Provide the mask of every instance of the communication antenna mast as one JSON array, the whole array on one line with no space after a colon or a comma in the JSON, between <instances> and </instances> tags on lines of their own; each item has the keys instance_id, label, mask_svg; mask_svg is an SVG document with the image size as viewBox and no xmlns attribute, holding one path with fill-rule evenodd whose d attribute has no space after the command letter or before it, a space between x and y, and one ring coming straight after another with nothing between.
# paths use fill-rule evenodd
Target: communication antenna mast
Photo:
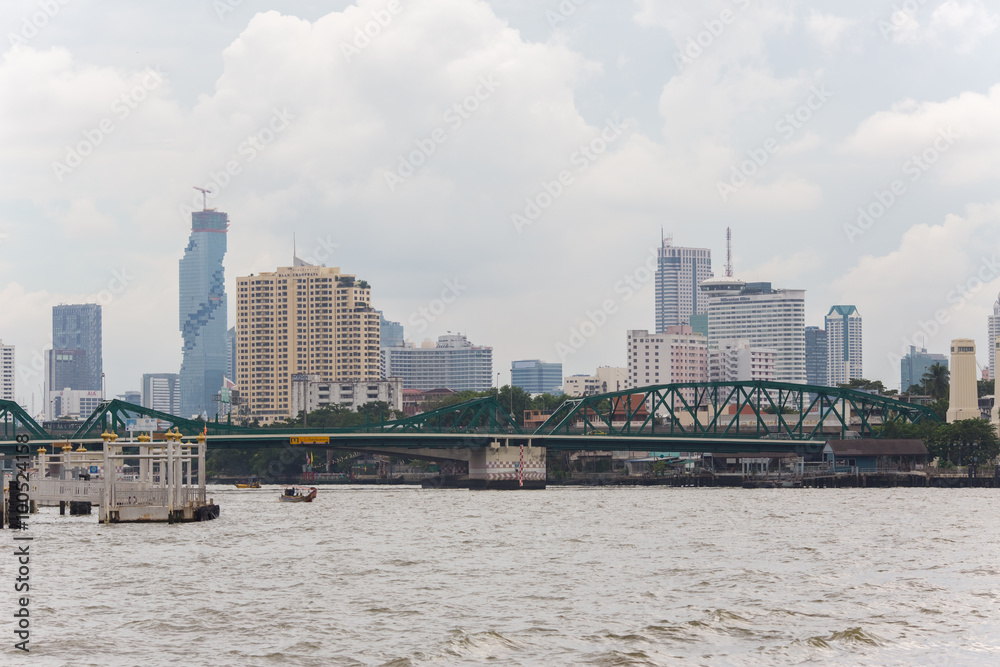
<instances>
[{"instance_id":1,"label":"communication antenna mast","mask_svg":"<svg viewBox=\"0 0 1000 667\"><path fill-rule=\"evenodd\" d=\"M212 191L198 186L193 186L193 188L203 193L203 211L208 211L207 206L207 194Z\"/></svg>"},{"instance_id":2,"label":"communication antenna mast","mask_svg":"<svg viewBox=\"0 0 1000 667\"><path fill-rule=\"evenodd\" d=\"M725 269L727 278L733 278L732 247L732 232L731 228L727 228L727 232L726 236L727 258Z\"/></svg>"}]
</instances>

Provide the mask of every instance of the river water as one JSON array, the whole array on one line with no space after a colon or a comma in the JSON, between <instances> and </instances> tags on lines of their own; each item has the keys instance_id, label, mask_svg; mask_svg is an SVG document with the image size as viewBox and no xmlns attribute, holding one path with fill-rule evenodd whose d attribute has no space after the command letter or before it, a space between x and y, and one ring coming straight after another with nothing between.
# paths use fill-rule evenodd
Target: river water
<instances>
[{"instance_id":1,"label":"river water","mask_svg":"<svg viewBox=\"0 0 1000 667\"><path fill-rule=\"evenodd\" d=\"M202 524L102 526L92 517L60 517L55 508L43 508L31 523L31 655L12 650L13 622L6 621L0 664L91 665L610 665L857 665L1000 665L1000 522L995 491L920 489L801 490L552 488L533 492L479 492L342 486L322 488L313 504L279 504L277 486L251 491L211 486L210 493L223 510L219 520ZM15 558L0 558L4 591L13 588ZM11 613L17 604L10 591L1 598Z\"/></svg>"}]
</instances>

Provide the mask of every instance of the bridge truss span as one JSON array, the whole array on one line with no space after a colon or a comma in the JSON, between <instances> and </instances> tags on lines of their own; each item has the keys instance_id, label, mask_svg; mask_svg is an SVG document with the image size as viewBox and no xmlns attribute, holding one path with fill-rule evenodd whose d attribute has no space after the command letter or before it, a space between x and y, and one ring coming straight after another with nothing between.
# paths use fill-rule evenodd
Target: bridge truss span
<instances>
[{"instance_id":1,"label":"bridge truss span","mask_svg":"<svg viewBox=\"0 0 1000 667\"><path fill-rule=\"evenodd\" d=\"M534 432L533 436L580 435L609 436L620 438L725 438L813 440L835 437L843 440L853 433L855 437L878 438L877 427L893 422L939 421L933 411L926 407L856 390L774 382L704 382L652 386L570 400L564 403Z\"/></svg>"}]
</instances>

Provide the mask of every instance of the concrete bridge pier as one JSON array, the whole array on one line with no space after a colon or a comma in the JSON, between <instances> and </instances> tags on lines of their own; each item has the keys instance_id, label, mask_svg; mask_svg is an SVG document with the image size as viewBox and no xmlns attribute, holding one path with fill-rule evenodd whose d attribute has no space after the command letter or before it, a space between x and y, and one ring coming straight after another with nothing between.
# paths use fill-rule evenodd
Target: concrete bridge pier
<instances>
[{"instance_id":1,"label":"concrete bridge pier","mask_svg":"<svg viewBox=\"0 0 1000 667\"><path fill-rule=\"evenodd\" d=\"M470 489L511 490L522 489L544 489L546 485L546 448L533 446L531 441L506 439L492 441L487 447L470 449L469 468Z\"/></svg>"}]
</instances>

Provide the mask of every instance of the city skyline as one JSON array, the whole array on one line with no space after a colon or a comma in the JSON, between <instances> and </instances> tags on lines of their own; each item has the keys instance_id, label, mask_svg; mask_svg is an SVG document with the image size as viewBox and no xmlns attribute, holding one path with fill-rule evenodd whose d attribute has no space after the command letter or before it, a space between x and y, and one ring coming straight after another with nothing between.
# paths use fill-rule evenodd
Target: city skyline
<instances>
[{"instance_id":1,"label":"city skyline","mask_svg":"<svg viewBox=\"0 0 1000 667\"><path fill-rule=\"evenodd\" d=\"M42 371L34 366L47 347L44 311L59 303L99 302L105 311L107 394L138 388L142 373L179 369L181 337L167 313L179 297L173 275L191 214L203 205L192 184L212 189L207 206L226 210L239 227L227 254L227 293L236 277L282 265L296 233L302 258L364 273L373 285L373 301L416 342L456 330L495 348L497 369L517 359L550 358L594 317L606 322L562 360L567 375L624 363L620 342L629 328L654 330L652 277L642 280L663 228L685 246L709 248L721 257L726 227L733 227L739 277L801 287L809 293L805 323L820 326L829 303L854 303L866 316L865 375L895 387L900 359L912 345L943 353L952 338L973 337L983 366L990 349L984 325L1000 287L1000 264L987 249L1000 245L1000 207L995 200L996 117L1000 96L989 64L1000 51L992 35L995 12L981 8L946 18L942 3L922 8L905 26L893 24L890 10L855 1L821 11L784 2L746 12L696 58L683 52L724 5L637 2L628 6L587 3L555 25L536 2L416 3L357 55L342 52L380 3L337 3L331 8L291 0L275 12L264 3L247 0L220 18L210 7L185 3L128 13L131 29L114 47L89 37L99 25L83 4L67 3L35 36L7 49L1 82L36 81L40 115L6 109L3 126L20 128L5 159L0 212L0 306L5 314L3 340L17 347L17 400L41 405ZM192 13L203 20L184 35L190 48L177 52L161 28ZM37 5L16 0L0 9L16 34ZM464 38L449 49L421 56L413 45L441 40L444 25ZM553 300L550 287L571 278L575 287ZM385 132L329 132L318 128L377 127ZM37 272L38 247L53 268ZM794 71L774 55L794 52ZM138 338L137 323L153 327ZM897 68L900 53L912 67ZM531 223L514 226L514 213ZM395 90L391 103L378 91Z\"/></svg>"}]
</instances>

